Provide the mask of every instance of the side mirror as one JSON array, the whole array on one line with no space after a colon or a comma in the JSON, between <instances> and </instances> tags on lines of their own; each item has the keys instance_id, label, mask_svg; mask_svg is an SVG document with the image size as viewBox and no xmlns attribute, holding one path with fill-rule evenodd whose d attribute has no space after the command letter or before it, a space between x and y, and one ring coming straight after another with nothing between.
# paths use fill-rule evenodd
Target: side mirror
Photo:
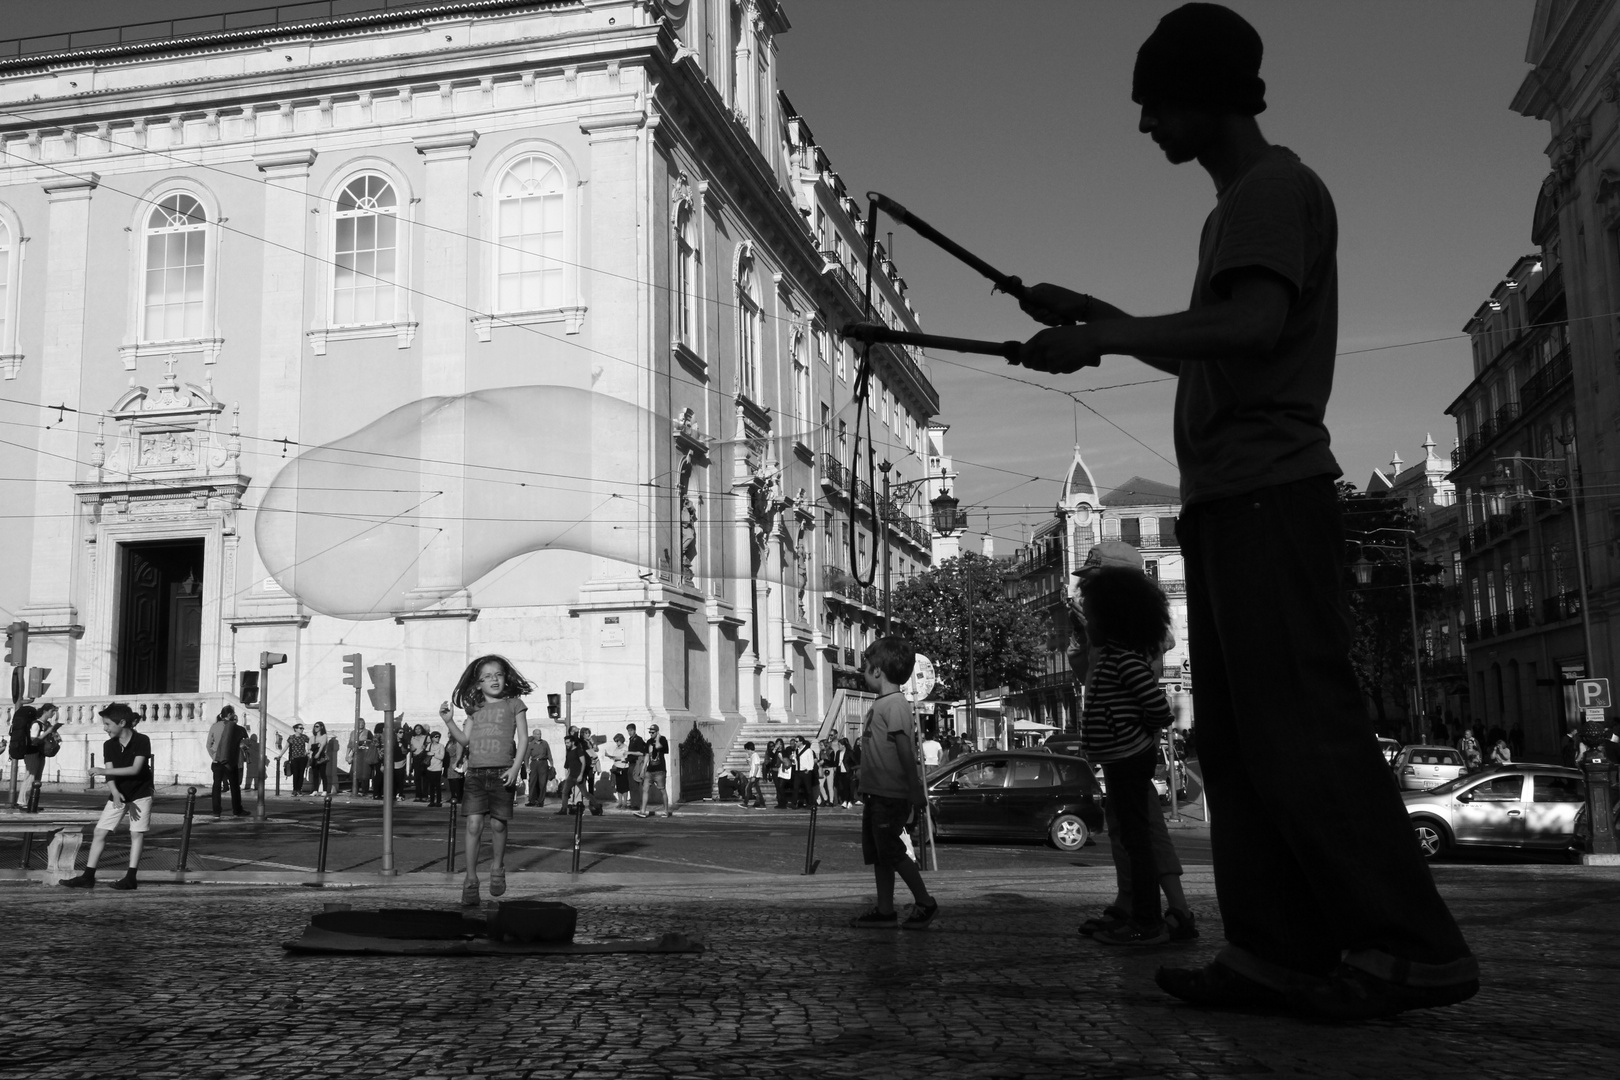
<instances>
[{"instance_id":1,"label":"side mirror","mask_svg":"<svg viewBox=\"0 0 1620 1080\"><path fill-rule=\"evenodd\" d=\"M1459 794L1456 801L1463 803L1471 803L1474 799L1474 795L1472 791Z\"/></svg>"},{"instance_id":2,"label":"side mirror","mask_svg":"<svg viewBox=\"0 0 1620 1080\"><path fill-rule=\"evenodd\" d=\"M953 792L958 792L960 789L960 782L953 780L944 786L946 791Z\"/></svg>"}]
</instances>

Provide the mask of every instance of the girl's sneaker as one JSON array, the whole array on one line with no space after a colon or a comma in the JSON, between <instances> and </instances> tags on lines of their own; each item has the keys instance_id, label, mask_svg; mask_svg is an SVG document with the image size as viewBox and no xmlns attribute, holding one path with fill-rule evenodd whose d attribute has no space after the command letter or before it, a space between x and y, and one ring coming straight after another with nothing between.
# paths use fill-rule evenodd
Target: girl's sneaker
<instances>
[{"instance_id":1,"label":"girl's sneaker","mask_svg":"<svg viewBox=\"0 0 1620 1080\"><path fill-rule=\"evenodd\" d=\"M850 926L857 928L892 929L898 927L898 916L895 912L884 913L874 908L865 913L850 920Z\"/></svg>"},{"instance_id":2,"label":"girl's sneaker","mask_svg":"<svg viewBox=\"0 0 1620 1080\"><path fill-rule=\"evenodd\" d=\"M932 922L938 913L939 907L937 901L931 899L926 905L914 903L902 926L906 929L922 929Z\"/></svg>"},{"instance_id":3,"label":"girl's sneaker","mask_svg":"<svg viewBox=\"0 0 1620 1080\"><path fill-rule=\"evenodd\" d=\"M1165 915L1165 921L1169 929L1169 941L1174 942L1183 942L1195 940L1199 937L1193 913L1189 910L1169 909Z\"/></svg>"},{"instance_id":4,"label":"girl's sneaker","mask_svg":"<svg viewBox=\"0 0 1620 1080\"><path fill-rule=\"evenodd\" d=\"M506 891L506 871L504 866L491 868L490 891L492 896L497 897L503 895Z\"/></svg>"},{"instance_id":5,"label":"girl's sneaker","mask_svg":"<svg viewBox=\"0 0 1620 1080\"><path fill-rule=\"evenodd\" d=\"M463 907L474 908L479 907L481 902L478 880L474 879L464 883L461 895L461 903Z\"/></svg>"}]
</instances>

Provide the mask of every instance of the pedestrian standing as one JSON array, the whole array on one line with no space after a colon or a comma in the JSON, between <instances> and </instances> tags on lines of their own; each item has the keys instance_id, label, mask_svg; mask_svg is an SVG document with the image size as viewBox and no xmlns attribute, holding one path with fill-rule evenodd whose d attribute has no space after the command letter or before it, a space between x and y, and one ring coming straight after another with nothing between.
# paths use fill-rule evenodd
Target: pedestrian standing
<instances>
[{"instance_id":1,"label":"pedestrian standing","mask_svg":"<svg viewBox=\"0 0 1620 1080\"><path fill-rule=\"evenodd\" d=\"M436 731L429 735L426 755L427 761L425 774L428 788L428 806L433 807L443 806L444 752L441 734Z\"/></svg>"},{"instance_id":2,"label":"pedestrian standing","mask_svg":"<svg viewBox=\"0 0 1620 1080\"><path fill-rule=\"evenodd\" d=\"M325 724L318 721L311 726L309 790L312 795L319 794L323 787L328 795L335 792L335 756L336 740L329 736Z\"/></svg>"},{"instance_id":3,"label":"pedestrian standing","mask_svg":"<svg viewBox=\"0 0 1620 1080\"><path fill-rule=\"evenodd\" d=\"M603 749L603 756L607 760L612 780L616 809L625 810L630 808L630 791L628 758L629 754L627 742L624 734L615 734L611 744Z\"/></svg>"},{"instance_id":4,"label":"pedestrian standing","mask_svg":"<svg viewBox=\"0 0 1620 1080\"><path fill-rule=\"evenodd\" d=\"M627 742L627 759L630 771L629 779L632 789L632 803L636 798L636 793L640 792L645 777L647 745L646 741L638 735L636 725L629 722L626 726ZM645 808L638 804L637 809Z\"/></svg>"},{"instance_id":5,"label":"pedestrian standing","mask_svg":"<svg viewBox=\"0 0 1620 1080\"><path fill-rule=\"evenodd\" d=\"M295 798L301 797L309 761L309 739L302 723L295 723L286 746L286 761L285 770L292 779L292 793Z\"/></svg>"},{"instance_id":6,"label":"pedestrian standing","mask_svg":"<svg viewBox=\"0 0 1620 1080\"><path fill-rule=\"evenodd\" d=\"M528 788L527 807L543 807L547 785L552 773L552 752L549 743L543 738L540 728L536 727L530 733L526 764Z\"/></svg>"},{"instance_id":7,"label":"pedestrian standing","mask_svg":"<svg viewBox=\"0 0 1620 1080\"><path fill-rule=\"evenodd\" d=\"M851 745L847 737L840 737L837 742L835 761L835 796L838 805L843 808L849 808L853 806Z\"/></svg>"},{"instance_id":8,"label":"pedestrian standing","mask_svg":"<svg viewBox=\"0 0 1620 1080\"><path fill-rule=\"evenodd\" d=\"M831 738L824 738L819 741L817 757L818 792L820 806L827 807L835 805L834 786L836 759Z\"/></svg>"},{"instance_id":9,"label":"pedestrian standing","mask_svg":"<svg viewBox=\"0 0 1620 1080\"><path fill-rule=\"evenodd\" d=\"M440 717L448 729L450 738L467 747L468 765L463 803L466 814L466 868L461 900L464 907L475 907L480 903L477 865L486 817L492 829L491 895L498 897L506 891L505 855L507 824L512 817L513 793L527 748L526 706L520 698L534 689L503 656L490 654L476 659L464 670L451 700L467 714L465 730L455 722L450 700L441 704Z\"/></svg>"},{"instance_id":10,"label":"pedestrian standing","mask_svg":"<svg viewBox=\"0 0 1620 1080\"><path fill-rule=\"evenodd\" d=\"M443 754L445 781L452 803L459 804L463 801L465 790L465 780L467 768L467 755L464 747L451 737L446 740Z\"/></svg>"},{"instance_id":11,"label":"pedestrian standing","mask_svg":"<svg viewBox=\"0 0 1620 1080\"><path fill-rule=\"evenodd\" d=\"M873 641L863 654L862 674L868 688L877 695L863 723L861 787L863 791L862 844L864 862L875 869L876 907L850 921L857 928L891 929L901 924L894 906L895 877L900 876L913 894L913 904L903 924L907 929L921 929L934 920L939 907L928 891L917 864L907 852L902 835L926 809L926 799L917 754L912 713L901 689L910 678L915 664L915 652L908 642L896 636L882 636Z\"/></svg>"},{"instance_id":12,"label":"pedestrian standing","mask_svg":"<svg viewBox=\"0 0 1620 1080\"><path fill-rule=\"evenodd\" d=\"M943 751L942 745L933 733L928 733L923 740L921 747L923 754L923 763L926 770L930 770L941 764Z\"/></svg>"},{"instance_id":13,"label":"pedestrian standing","mask_svg":"<svg viewBox=\"0 0 1620 1080\"><path fill-rule=\"evenodd\" d=\"M152 802L155 792L151 745L148 737L134 730L140 718L128 705L114 701L99 712L107 737L103 747L103 766L93 767L89 772L113 780L108 789L108 799L96 824L85 870L80 874L59 883L66 888L93 889L107 836L127 817L130 840L130 854L126 876L109 884L115 890L129 891L137 888L137 872L142 856L145 836L150 827Z\"/></svg>"},{"instance_id":14,"label":"pedestrian standing","mask_svg":"<svg viewBox=\"0 0 1620 1080\"><path fill-rule=\"evenodd\" d=\"M637 816L645 818L653 816L650 799L651 792L656 789L665 806L665 817L673 817L673 800L668 790L667 777L667 763L669 748L668 739L661 735L657 723L648 726L646 746L646 769L641 787L641 808Z\"/></svg>"},{"instance_id":15,"label":"pedestrian standing","mask_svg":"<svg viewBox=\"0 0 1620 1080\"><path fill-rule=\"evenodd\" d=\"M1466 772L1471 773L1479 771L1484 763L1479 743L1475 735L1474 728L1464 728L1461 738L1458 742L1457 747L1463 757Z\"/></svg>"},{"instance_id":16,"label":"pedestrian standing","mask_svg":"<svg viewBox=\"0 0 1620 1080\"><path fill-rule=\"evenodd\" d=\"M370 759L370 771L372 799L382 801L384 789L384 774L387 763L387 736L384 722L377 722L372 732L372 753Z\"/></svg>"},{"instance_id":17,"label":"pedestrian standing","mask_svg":"<svg viewBox=\"0 0 1620 1080\"><path fill-rule=\"evenodd\" d=\"M412 774L413 802L427 802L426 761L428 742L428 734L424 724L416 724L412 730L410 738L410 759Z\"/></svg>"},{"instance_id":18,"label":"pedestrian standing","mask_svg":"<svg viewBox=\"0 0 1620 1080\"><path fill-rule=\"evenodd\" d=\"M1343 593L1343 533L1334 481L1340 475L1324 421L1337 349L1337 218L1327 187L1291 151L1267 142L1254 118L1265 106L1261 38L1241 16L1218 5L1195 2L1166 14L1137 55L1131 96L1141 107L1139 125L1175 164L1197 160L1215 182L1216 204L1202 231L1191 307L1183 313L1138 319L1096 298L1043 283L1027 291L1025 311L1051 326L1026 343L1017 359L1035 370L1057 374L1097 365L1105 354L1131 354L1178 378L1174 422L1184 506L1176 531L1186 566L1189 637L1200 758L1214 816L1211 849L1228 946L1205 968L1161 968L1155 981L1172 995L1199 1005L1301 1011L1331 1019L1365 1018L1464 1000L1478 991L1478 967L1411 839L1410 823L1383 761L1350 660L1350 623ZM1300 760L1313 762L1309 789L1275 782Z\"/></svg>"},{"instance_id":19,"label":"pedestrian standing","mask_svg":"<svg viewBox=\"0 0 1620 1080\"><path fill-rule=\"evenodd\" d=\"M563 771L559 786L559 797L561 804L557 812L559 816L571 813L573 805L577 802L575 792L582 774L583 748L580 742L578 729L570 726L565 733L563 747Z\"/></svg>"},{"instance_id":20,"label":"pedestrian standing","mask_svg":"<svg viewBox=\"0 0 1620 1080\"><path fill-rule=\"evenodd\" d=\"M411 759L411 730L403 723L403 717L396 717L396 732L393 765L393 800L403 800L409 774L409 767Z\"/></svg>"},{"instance_id":21,"label":"pedestrian standing","mask_svg":"<svg viewBox=\"0 0 1620 1080\"><path fill-rule=\"evenodd\" d=\"M767 771L773 782L776 797L775 808L779 810L787 809L790 795L791 767L789 752L783 739L779 738L771 743L767 757Z\"/></svg>"},{"instance_id":22,"label":"pedestrian standing","mask_svg":"<svg viewBox=\"0 0 1620 1080\"><path fill-rule=\"evenodd\" d=\"M800 735L797 739L797 750L795 758L793 777L794 791L794 803L796 808L808 809L817 804L816 778L817 758L815 749L808 739Z\"/></svg>"},{"instance_id":23,"label":"pedestrian standing","mask_svg":"<svg viewBox=\"0 0 1620 1080\"><path fill-rule=\"evenodd\" d=\"M1512 763L1512 753L1505 738L1498 738L1493 746L1490 757L1493 765L1503 766Z\"/></svg>"},{"instance_id":24,"label":"pedestrian standing","mask_svg":"<svg viewBox=\"0 0 1620 1080\"><path fill-rule=\"evenodd\" d=\"M260 745L257 733L249 731L243 746L244 778L244 791L252 791L262 787L263 763L260 751Z\"/></svg>"},{"instance_id":25,"label":"pedestrian standing","mask_svg":"<svg viewBox=\"0 0 1620 1080\"><path fill-rule=\"evenodd\" d=\"M228 788L231 800L233 816L247 816L241 797L242 771L242 748L247 732L239 723L233 706L225 705L219 713L215 723L211 726L206 745L212 762L213 782L211 793L213 817L223 817L222 791Z\"/></svg>"},{"instance_id":26,"label":"pedestrian standing","mask_svg":"<svg viewBox=\"0 0 1620 1080\"><path fill-rule=\"evenodd\" d=\"M12 716L9 737L9 753L12 759L22 763L27 779L26 787L40 787L45 758L37 730L42 713L40 709L30 704L22 704L15 709ZM23 793L17 806L26 805L30 800L27 794Z\"/></svg>"}]
</instances>

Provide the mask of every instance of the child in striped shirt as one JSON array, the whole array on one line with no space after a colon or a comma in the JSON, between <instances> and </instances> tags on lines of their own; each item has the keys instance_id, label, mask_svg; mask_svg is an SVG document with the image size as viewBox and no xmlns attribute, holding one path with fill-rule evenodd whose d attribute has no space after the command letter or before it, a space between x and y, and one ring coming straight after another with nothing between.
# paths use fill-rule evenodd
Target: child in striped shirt
<instances>
[{"instance_id":1,"label":"child in striped shirt","mask_svg":"<svg viewBox=\"0 0 1620 1080\"><path fill-rule=\"evenodd\" d=\"M1153 780L1159 734L1174 718L1151 665L1170 629L1168 602L1156 583L1134 568L1104 565L1080 579L1082 611L1088 638L1099 646L1099 654L1089 673L1082 719L1082 734L1089 761L1102 765L1109 800L1118 822L1118 835L1111 839L1129 855L1131 877L1130 916L1124 924L1097 930L1092 939L1107 945L1156 945L1170 940L1160 907L1158 869L1152 841L1152 816L1161 813Z\"/></svg>"}]
</instances>

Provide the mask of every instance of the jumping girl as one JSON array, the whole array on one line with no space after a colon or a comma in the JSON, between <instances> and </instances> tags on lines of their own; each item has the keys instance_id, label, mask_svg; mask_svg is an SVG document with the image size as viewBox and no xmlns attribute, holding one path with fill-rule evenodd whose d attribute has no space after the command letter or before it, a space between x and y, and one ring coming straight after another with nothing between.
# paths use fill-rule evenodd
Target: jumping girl
<instances>
[{"instance_id":1,"label":"jumping girl","mask_svg":"<svg viewBox=\"0 0 1620 1080\"><path fill-rule=\"evenodd\" d=\"M466 814L466 868L462 893L462 906L475 907L480 903L477 863L486 816L491 819L492 837L491 896L501 896L506 890L504 858L507 827L513 812L513 794L528 744L526 707L520 698L534 689L503 656L487 655L474 660L464 671L450 701L442 702L439 713L451 740L466 747L463 809ZM465 730L455 722L451 703L466 713Z\"/></svg>"}]
</instances>

